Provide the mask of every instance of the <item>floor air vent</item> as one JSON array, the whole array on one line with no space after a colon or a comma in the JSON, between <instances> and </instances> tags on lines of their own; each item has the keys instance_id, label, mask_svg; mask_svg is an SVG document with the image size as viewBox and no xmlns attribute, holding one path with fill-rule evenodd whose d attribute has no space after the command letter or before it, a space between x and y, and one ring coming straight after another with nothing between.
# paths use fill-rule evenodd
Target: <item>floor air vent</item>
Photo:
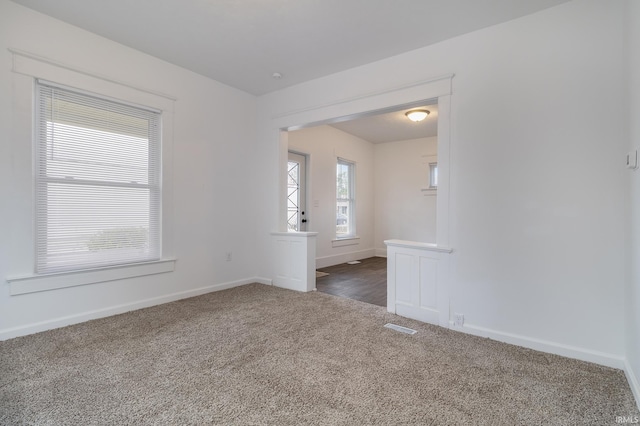
<instances>
[{"instance_id":1,"label":"floor air vent","mask_svg":"<svg viewBox=\"0 0 640 426\"><path fill-rule=\"evenodd\" d=\"M413 335L414 334L418 331L391 323L388 323L384 325L384 327L400 332L407 334Z\"/></svg>"}]
</instances>

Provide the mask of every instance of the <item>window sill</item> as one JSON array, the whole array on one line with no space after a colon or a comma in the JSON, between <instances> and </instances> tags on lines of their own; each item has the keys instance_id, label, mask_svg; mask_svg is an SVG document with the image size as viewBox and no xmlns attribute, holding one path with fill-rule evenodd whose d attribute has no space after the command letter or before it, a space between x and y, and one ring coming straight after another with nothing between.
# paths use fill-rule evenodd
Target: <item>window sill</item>
<instances>
[{"instance_id":1,"label":"window sill","mask_svg":"<svg viewBox=\"0 0 640 426\"><path fill-rule=\"evenodd\" d=\"M176 259L164 259L156 261L110 267L79 271L74 271L51 274L32 275L19 277L7 278L10 288L10 295L14 296L19 295L70 287L113 281L130 278L170 272L174 271Z\"/></svg>"},{"instance_id":2,"label":"window sill","mask_svg":"<svg viewBox=\"0 0 640 426\"><path fill-rule=\"evenodd\" d=\"M358 245L359 243L360 237L354 236L356 237L347 237L339 239L332 240L332 247L338 247L354 245Z\"/></svg>"}]
</instances>

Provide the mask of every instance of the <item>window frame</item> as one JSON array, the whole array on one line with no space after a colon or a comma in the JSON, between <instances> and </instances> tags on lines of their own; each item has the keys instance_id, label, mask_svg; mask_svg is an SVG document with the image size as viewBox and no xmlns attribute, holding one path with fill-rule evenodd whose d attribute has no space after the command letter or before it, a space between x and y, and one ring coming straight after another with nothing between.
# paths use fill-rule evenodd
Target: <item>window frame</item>
<instances>
[{"instance_id":1,"label":"window frame","mask_svg":"<svg viewBox=\"0 0 640 426\"><path fill-rule=\"evenodd\" d=\"M161 111L156 109L89 92L40 79L35 80L34 142L35 178L35 274L65 272L73 272L104 267L115 267L144 262L160 260L162 253L161 217L162 213L162 188L161 183L162 169L160 153L162 149L161 120ZM47 141L48 133L44 129L57 123L50 123L47 116L43 114L41 106L48 100L52 102L60 97L74 99L78 105L87 105L87 110L106 108L110 111L114 108L127 117L144 116L152 125L153 132L149 133L147 156L146 183L124 182L102 178L77 179L69 177L62 178L53 176L48 173L49 156L43 146ZM149 227L147 231L149 247L142 256L109 260L107 255L93 256L95 260L91 261L87 251L73 264L73 256L66 255L61 266L51 265L51 253L48 249L47 239L52 218L48 215L50 203L47 194L49 185L58 185L89 189L93 192L100 188L149 190L149 204L146 215L149 219ZM79 121L91 120L91 116L74 116ZM81 136L73 132L73 144L76 145ZM82 155L91 155L95 158L96 151L87 151ZM73 160L77 164L85 157L81 156ZM98 194L88 194L94 201ZM119 168L131 163L118 164ZM97 201L96 205L105 205Z\"/></svg>"},{"instance_id":2,"label":"window frame","mask_svg":"<svg viewBox=\"0 0 640 426\"><path fill-rule=\"evenodd\" d=\"M21 167L13 171L15 182L14 200L17 212L11 216L12 230L10 237L16 241L7 259L11 266L5 278L9 285L9 292L11 296L85 285L111 282L132 278L167 273L175 270L174 240L173 183L173 120L176 98L171 95L137 85L143 81L122 81L85 69L81 69L27 52L9 49L13 59L12 75L13 91L13 136L9 142L16 160L23 164L31 163L33 167ZM34 250L35 228L34 214L35 204L34 135L35 79L44 80L138 105L145 105L161 111L161 135L162 143L160 157L162 170L161 183L161 219L162 251L160 260L117 266L103 267L85 270L36 274L34 267L36 254Z\"/></svg>"},{"instance_id":3,"label":"window frame","mask_svg":"<svg viewBox=\"0 0 640 426\"><path fill-rule=\"evenodd\" d=\"M429 165L429 189L437 189L438 183L438 163L436 162L430 162Z\"/></svg>"},{"instance_id":4,"label":"window frame","mask_svg":"<svg viewBox=\"0 0 640 426\"><path fill-rule=\"evenodd\" d=\"M355 162L344 158L338 157L336 163L336 213L335 217L336 229L336 240L343 240L356 238L356 166ZM345 199L338 196L338 183L337 168L342 165L348 168L348 195ZM347 218L348 222L348 232L345 234L338 234L337 227L339 203L344 203L347 202L348 213Z\"/></svg>"}]
</instances>

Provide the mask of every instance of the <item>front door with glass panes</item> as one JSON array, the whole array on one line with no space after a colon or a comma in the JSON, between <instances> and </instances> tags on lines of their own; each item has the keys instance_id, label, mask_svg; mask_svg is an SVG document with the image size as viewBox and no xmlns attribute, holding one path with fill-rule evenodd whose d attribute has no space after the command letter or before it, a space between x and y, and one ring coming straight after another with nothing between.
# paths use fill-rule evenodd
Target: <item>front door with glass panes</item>
<instances>
[{"instance_id":1,"label":"front door with glass panes","mask_svg":"<svg viewBox=\"0 0 640 426\"><path fill-rule=\"evenodd\" d=\"M293 232L307 230L307 219L305 215L306 209L305 203L306 197L306 156L290 152L288 153L287 176L287 230Z\"/></svg>"}]
</instances>

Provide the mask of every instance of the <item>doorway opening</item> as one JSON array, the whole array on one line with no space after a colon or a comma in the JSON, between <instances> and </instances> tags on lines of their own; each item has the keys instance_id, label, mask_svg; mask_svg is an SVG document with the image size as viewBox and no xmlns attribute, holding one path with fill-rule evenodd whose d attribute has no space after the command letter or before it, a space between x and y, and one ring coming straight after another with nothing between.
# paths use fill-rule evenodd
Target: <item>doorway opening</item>
<instances>
[{"instance_id":1,"label":"doorway opening","mask_svg":"<svg viewBox=\"0 0 640 426\"><path fill-rule=\"evenodd\" d=\"M299 168L306 160L296 152L306 152L313 158L314 165L308 177L313 186L307 193L309 200L308 210L314 219L313 224L303 230L317 233L316 286L318 291L383 306L387 305L386 288L386 251L385 240L398 239L435 244L436 240L437 214L437 184L436 179L438 110L437 99L414 105L402 105L351 119L343 117L330 122L288 131L287 221L288 231L297 231L296 224L301 216L297 199ZM428 112L428 118L418 123L409 120L404 113L417 107ZM362 261L356 265L345 263L354 260Z\"/></svg>"},{"instance_id":2,"label":"doorway opening","mask_svg":"<svg viewBox=\"0 0 640 426\"><path fill-rule=\"evenodd\" d=\"M388 250L391 255L388 259L389 268L402 268L402 284L410 278L411 294L421 294L422 287L428 286L429 313L436 317L439 324L447 328L450 321L448 277L449 259L445 255L451 253L450 242L450 171L451 103L453 74L446 74L399 87L384 88L373 93L354 93L349 97L334 96L324 103L314 105L300 99L299 109L274 115L271 120L271 128L277 136L279 181L278 192L277 232L271 232L278 250L274 255L273 285L309 292L317 287L315 270L344 262L342 258L357 255L361 258L384 255ZM436 233L435 243L425 244L418 241L405 241L405 245L397 245L404 241L392 238L389 251L385 243L384 253L378 253L371 240L366 240L358 217L357 235L349 238L332 240L326 247L333 249L335 256L322 256L320 250L323 244L317 238L321 233L314 228L319 225L314 212L310 231L299 233L287 232L287 194L286 187L288 150L293 148L289 143L291 131L315 126L336 124L356 118L363 118L404 108L416 108L425 104L438 106L437 135L437 184L420 185L417 190L433 191L437 185ZM324 193L315 190L315 180L310 178L308 184L314 188L308 207L336 210L335 193ZM409 262L398 253L400 249L408 253L413 245L431 253L432 263ZM396 312L396 305L403 303L397 298L405 293L397 293L397 272L388 283L389 299L387 307L390 312ZM433 265L430 271L435 270L437 264L438 273L430 273L427 283L413 278L421 276L421 268ZM312 160L311 169L315 170L320 163L313 153L309 153ZM334 156L354 160L350 155L336 152ZM425 177L429 175L430 163L426 161ZM411 297L409 302L418 303L423 299ZM362 201L361 196L356 193L355 205ZM356 169L361 170L360 163L356 162ZM335 217L331 228L336 229Z\"/></svg>"},{"instance_id":3,"label":"doorway opening","mask_svg":"<svg viewBox=\"0 0 640 426\"><path fill-rule=\"evenodd\" d=\"M387 307L387 262L385 257L373 257L365 259L361 259L358 264L351 264L345 263L324 268L318 269L321 274L328 274L316 277L316 285L317 291L324 293L355 300L383 307Z\"/></svg>"}]
</instances>

